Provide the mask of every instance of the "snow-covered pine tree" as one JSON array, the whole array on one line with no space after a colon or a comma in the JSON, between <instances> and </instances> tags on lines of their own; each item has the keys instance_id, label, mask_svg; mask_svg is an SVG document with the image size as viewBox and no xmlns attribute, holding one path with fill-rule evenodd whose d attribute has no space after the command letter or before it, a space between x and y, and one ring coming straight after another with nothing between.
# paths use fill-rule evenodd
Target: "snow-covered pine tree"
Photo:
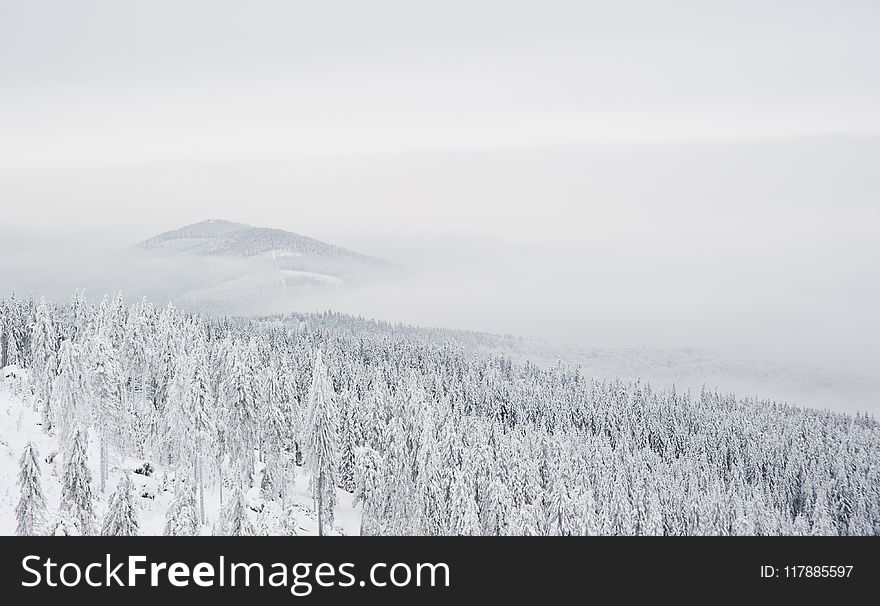
<instances>
[{"instance_id":1,"label":"snow-covered pine tree","mask_svg":"<svg viewBox=\"0 0 880 606\"><path fill-rule=\"evenodd\" d=\"M334 390L329 378L327 369L324 363L321 350L316 353L308 402L308 431L305 447L305 455L306 465L312 477L313 491L317 506L319 535L324 535L324 524L332 525L336 500L338 422Z\"/></svg>"},{"instance_id":2,"label":"snow-covered pine tree","mask_svg":"<svg viewBox=\"0 0 880 606\"><path fill-rule=\"evenodd\" d=\"M195 491L192 483L186 483L178 489L177 493L166 513L166 521L164 532L165 536L193 536L198 535L200 530L199 515L197 508Z\"/></svg>"},{"instance_id":3,"label":"snow-covered pine tree","mask_svg":"<svg viewBox=\"0 0 880 606\"><path fill-rule=\"evenodd\" d=\"M20 498L15 511L17 520L16 535L27 536L39 534L40 527L45 518L46 502L42 490L40 477L39 454L33 442L27 442L19 461L18 484L20 488Z\"/></svg>"},{"instance_id":4,"label":"snow-covered pine tree","mask_svg":"<svg viewBox=\"0 0 880 606\"><path fill-rule=\"evenodd\" d=\"M814 502L810 520L810 534L814 536L834 536L838 534L834 521L831 515L827 493L824 489L820 488L817 492Z\"/></svg>"},{"instance_id":5,"label":"snow-covered pine tree","mask_svg":"<svg viewBox=\"0 0 880 606\"><path fill-rule=\"evenodd\" d=\"M372 530L372 523L377 517L376 507L381 498L380 474L382 462L382 456L370 446L365 446L355 449L355 504L362 504L362 509L360 533L361 535Z\"/></svg>"},{"instance_id":6,"label":"snow-covered pine tree","mask_svg":"<svg viewBox=\"0 0 880 606\"><path fill-rule=\"evenodd\" d=\"M656 490L646 486L647 494L645 497L645 506L646 512L643 528L641 529L643 535L652 536L663 536L664 532L664 525L662 507L659 496Z\"/></svg>"},{"instance_id":7,"label":"snow-covered pine tree","mask_svg":"<svg viewBox=\"0 0 880 606\"><path fill-rule=\"evenodd\" d=\"M591 536L599 534L599 527L597 518L595 501L591 485L585 485L580 490L578 506L580 514L580 536Z\"/></svg>"},{"instance_id":8,"label":"snow-covered pine tree","mask_svg":"<svg viewBox=\"0 0 880 606\"><path fill-rule=\"evenodd\" d=\"M52 433L54 417L52 411L51 393L57 363L56 356L57 338L50 307L45 298L41 298L36 310L36 316L31 329L31 365L32 377L43 420L43 428L46 432Z\"/></svg>"},{"instance_id":9,"label":"snow-covered pine tree","mask_svg":"<svg viewBox=\"0 0 880 606\"><path fill-rule=\"evenodd\" d=\"M231 460L236 463L241 480L249 483L254 467L254 449L256 444L257 421L253 375L247 359L247 351L239 348L232 348L228 371L221 384L221 400L224 407L225 427L225 445Z\"/></svg>"},{"instance_id":10,"label":"snow-covered pine tree","mask_svg":"<svg viewBox=\"0 0 880 606\"><path fill-rule=\"evenodd\" d=\"M293 461L295 449L294 444L294 426L295 418L290 396L290 390L285 379L285 367L280 364L281 355L273 360L260 374L259 404L260 432L259 444L262 460L265 464L261 489L269 488L271 495L265 498L272 499L281 495L282 501L286 499L286 487L290 478L291 472L295 472ZM271 487L266 486L267 481L271 483Z\"/></svg>"},{"instance_id":11,"label":"snow-covered pine tree","mask_svg":"<svg viewBox=\"0 0 880 606\"><path fill-rule=\"evenodd\" d=\"M410 482L413 472L410 454L410 433L407 429L404 417L396 412L386 427L385 443L379 447L382 454L380 491L379 498L375 504L383 523L383 532L394 534L407 534L413 521L411 517L411 499L410 492L413 487Z\"/></svg>"},{"instance_id":12,"label":"snow-covered pine tree","mask_svg":"<svg viewBox=\"0 0 880 606\"><path fill-rule=\"evenodd\" d=\"M445 500L445 494L440 488L438 468L440 464L435 432L435 426L433 412L433 407L424 402L420 417L417 421L421 426L415 463L417 487L415 496L417 516L420 520L420 532L430 535L438 534L442 526L441 517L442 501Z\"/></svg>"},{"instance_id":13,"label":"snow-covered pine tree","mask_svg":"<svg viewBox=\"0 0 880 606\"><path fill-rule=\"evenodd\" d=\"M164 423L162 429L162 450L165 460L169 462L175 473L175 485L182 476L181 467L187 468L191 466L194 458L195 437L192 421L191 408L190 376L192 372L192 362L188 356L179 356L171 381L164 409Z\"/></svg>"},{"instance_id":14,"label":"snow-covered pine tree","mask_svg":"<svg viewBox=\"0 0 880 606\"><path fill-rule=\"evenodd\" d=\"M222 516L220 534L227 536L253 536L255 531L248 517L248 511L243 493L240 486L236 486L231 495L224 505L224 510L221 515Z\"/></svg>"},{"instance_id":15,"label":"snow-covered pine tree","mask_svg":"<svg viewBox=\"0 0 880 606\"><path fill-rule=\"evenodd\" d=\"M106 485L109 469L109 447L108 443L112 438L117 426L117 417L120 407L120 393L121 373L115 351L112 347L108 338L102 331L96 335L92 348L93 358L92 368L90 377L92 392L94 399L94 419L100 438L100 489L103 494L106 490Z\"/></svg>"},{"instance_id":16,"label":"snow-covered pine tree","mask_svg":"<svg viewBox=\"0 0 880 606\"><path fill-rule=\"evenodd\" d=\"M101 532L102 536L137 536L139 524L137 506L134 495L132 482L127 472L121 478L114 493L111 497L102 525Z\"/></svg>"},{"instance_id":17,"label":"snow-covered pine tree","mask_svg":"<svg viewBox=\"0 0 880 606\"><path fill-rule=\"evenodd\" d=\"M7 366L8 331L9 305L8 300L4 299L0 301L0 371Z\"/></svg>"},{"instance_id":18,"label":"snow-covered pine tree","mask_svg":"<svg viewBox=\"0 0 880 606\"><path fill-rule=\"evenodd\" d=\"M108 338L112 347L118 350L122 346L125 334L125 328L127 317L127 310L121 290L115 296L113 300L107 307L103 322L104 331Z\"/></svg>"},{"instance_id":19,"label":"snow-covered pine tree","mask_svg":"<svg viewBox=\"0 0 880 606\"><path fill-rule=\"evenodd\" d=\"M6 365L11 366L19 366L23 361L21 358L21 354L19 344L12 326L7 329L6 338Z\"/></svg>"},{"instance_id":20,"label":"snow-covered pine tree","mask_svg":"<svg viewBox=\"0 0 880 606\"><path fill-rule=\"evenodd\" d=\"M85 291L78 290L73 293L67 312L67 331L65 336L72 341L79 344L83 343L87 332L89 328L89 322L93 312L85 295Z\"/></svg>"},{"instance_id":21,"label":"snow-covered pine tree","mask_svg":"<svg viewBox=\"0 0 880 606\"><path fill-rule=\"evenodd\" d=\"M460 536L472 536L480 534L480 528L479 513L473 492L469 475L464 469L455 469L454 471L451 500L453 515L451 533Z\"/></svg>"},{"instance_id":22,"label":"snow-covered pine tree","mask_svg":"<svg viewBox=\"0 0 880 606\"><path fill-rule=\"evenodd\" d=\"M506 527L506 523L512 505L509 500L508 489L503 483L497 479L493 479L488 483L486 505L484 515L484 526L487 534L491 536L500 536L505 534Z\"/></svg>"},{"instance_id":23,"label":"snow-covered pine tree","mask_svg":"<svg viewBox=\"0 0 880 606\"><path fill-rule=\"evenodd\" d=\"M630 497L620 478L615 478L613 482L609 497L608 510L608 525L605 530L609 534L617 536L627 536L633 534L633 509Z\"/></svg>"},{"instance_id":24,"label":"snow-covered pine tree","mask_svg":"<svg viewBox=\"0 0 880 606\"><path fill-rule=\"evenodd\" d=\"M271 469L267 464L264 468L260 485L260 494L263 499L267 501L274 500L278 495L279 491L276 489L274 476Z\"/></svg>"},{"instance_id":25,"label":"snow-covered pine tree","mask_svg":"<svg viewBox=\"0 0 880 606\"><path fill-rule=\"evenodd\" d=\"M83 535L92 535L95 515L90 472L88 466L86 450L88 438L83 430L77 429L73 434L64 465L62 480L61 509L69 515L75 522L79 531Z\"/></svg>"},{"instance_id":26,"label":"snow-covered pine tree","mask_svg":"<svg viewBox=\"0 0 880 606\"><path fill-rule=\"evenodd\" d=\"M32 306L33 302L28 302L17 298L13 292L5 309L6 317L5 325L6 345L6 365L27 367L29 362L30 334L28 319L28 305Z\"/></svg>"},{"instance_id":27,"label":"snow-covered pine tree","mask_svg":"<svg viewBox=\"0 0 880 606\"><path fill-rule=\"evenodd\" d=\"M64 339L60 345L58 371L54 381L53 392L53 411L55 415L55 423L58 429L58 440L63 450L70 444L71 432L77 425L86 421L83 403L84 397L82 371L78 355L79 347L70 339Z\"/></svg>"},{"instance_id":28,"label":"snow-covered pine tree","mask_svg":"<svg viewBox=\"0 0 880 606\"><path fill-rule=\"evenodd\" d=\"M199 521L204 523L205 515L204 460L206 451L210 450L212 438L215 434L213 412L208 408L213 400L208 377L205 368L207 355L202 347L197 347L192 357L192 371L190 377L190 418L194 441L194 456L193 460L195 481L198 491L198 503Z\"/></svg>"},{"instance_id":29,"label":"snow-covered pine tree","mask_svg":"<svg viewBox=\"0 0 880 606\"><path fill-rule=\"evenodd\" d=\"M355 397L350 390L346 390L339 399L342 406L340 435L341 441L339 459L340 486L347 491L351 492L355 489L354 474L354 468L355 450L357 446L355 436Z\"/></svg>"}]
</instances>

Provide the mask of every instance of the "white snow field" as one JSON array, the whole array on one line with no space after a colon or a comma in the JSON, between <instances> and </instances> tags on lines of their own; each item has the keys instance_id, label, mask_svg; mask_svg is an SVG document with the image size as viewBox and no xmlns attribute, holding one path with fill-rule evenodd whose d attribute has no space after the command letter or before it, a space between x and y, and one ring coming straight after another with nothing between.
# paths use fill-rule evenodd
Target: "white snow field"
<instances>
[{"instance_id":1,"label":"white snow field","mask_svg":"<svg viewBox=\"0 0 880 606\"><path fill-rule=\"evenodd\" d=\"M29 440L38 448L42 487L47 503L47 514L42 529L44 535L57 522L61 490L60 480L63 462L58 454L57 436L50 436L43 430L40 414L34 410L32 395L26 381L26 371L9 366L0 373L0 536L14 535L16 526L15 509L20 494L17 482L20 455ZM98 526L106 510L109 498L123 473L128 472L136 488L139 519L139 535L162 535L165 524L165 514L174 496L174 473L151 461L155 469L149 477L135 472L146 461L129 457L111 449L110 475L105 494L101 494L96 482L99 475L99 449L97 439L90 438L88 452L95 494ZM297 466L291 473L295 474L288 493L286 510L291 517L286 526L288 532L298 535L317 535L317 519L308 487L309 481L302 468ZM247 493L248 515L258 534L280 534L278 529L285 506L276 501L267 501L261 496L259 487L262 479L262 463L256 463L252 487ZM358 535L360 528L360 508L353 505L352 494L338 489L334 529L324 531L329 535ZM201 529L201 535L210 535L220 512L219 490L215 489L206 492L206 520Z\"/></svg>"}]
</instances>

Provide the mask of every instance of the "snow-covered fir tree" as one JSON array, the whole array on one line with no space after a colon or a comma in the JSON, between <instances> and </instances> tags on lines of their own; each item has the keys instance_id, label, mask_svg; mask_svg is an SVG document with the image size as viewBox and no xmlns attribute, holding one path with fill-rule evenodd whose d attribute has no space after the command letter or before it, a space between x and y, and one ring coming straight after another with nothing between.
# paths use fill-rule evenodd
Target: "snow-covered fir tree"
<instances>
[{"instance_id":1,"label":"snow-covered fir tree","mask_svg":"<svg viewBox=\"0 0 880 606\"><path fill-rule=\"evenodd\" d=\"M318 517L319 535L324 533L324 526L332 526L334 518L333 514L336 502L338 433L338 415L333 387L328 376L321 350L317 350L315 357L312 379L308 400L308 432L305 444L305 461L311 475Z\"/></svg>"},{"instance_id":2,"label":"snow-covered fir tree","mask_svg":"<svg viewBox=\"0 0 880 606\"><path fill-rule=\"evenodd\" d=\"M40 534L41 526L45 519L46 503L41 484L41 475L39 463L39 454L33 442L27 442L19 461L18 485L20 489L20 497L15 512L17 522L16 535L25 536Z\"/></svg>"},{"instance_id":3,"label":"snow-covered fir tree","mask_svg":"<svg viewBox=\"0 0 880 606\"><path fill-rule=\"evenodd\" d=\"M218 534L229 536L245 536L254 535L255 531L248 516L248 509L245 503L244 495L240 487L236 487L225 504L222 512Z\"/></svg>"},{"instance_id":4,"label":"snow-covered fir tree","mask_svg":"<svg viewBox=\"0 0 880 606\"><path fill-rule=\"evenodd\" d=\"M199 513L197 509L195 489L188 483L179 488L166 513L166 521L164 529L164 536L194 536L199 534L200 530Z\"/></svg>"},{"instance_id":5,"label":"snow-covered fir tree","mask_svg":"<svg viewBox=\"0 0 880 606\"><path fill-rule=\"evenodd\" d=\"M118 427L117 416L121 407L120 383L122 375L117 358L117 352L113 348L105 328L102 328L91 344L92 361L90 376L91 393L94 405L93 414L96 420L95 426L100 439L100 492L105 493L109 466L109 443L113 438Z\"/></svg>"},{"instance_id":6,"label":"snow-covered fir tree","mask_svg":"<svg viewBox=\"0 0 880 606\"><path fill-rule=\"evenodd\" d=\"M59 362L52 390L53 398L53 411L55 415L55 424L58 430L59 444L65 448L70 442L71 433L72 429L87 421L85 406L85 395L82 382L83 378L78 346L69 339L64 339L61 344L59 352Z\"/></svg>"},{"instance_id":7,"label":"snow-covered fir tree","mask_svg":"<svg viewBox=\"0 0 880 606\"><path fill-rule=\"evenodd\" d=\"M221 402L225 413L224 424L225 428L224 441L226 452L235 465L242 481L248 481L254 465L254 450L257 441L256 436L258 424L256 409L256 396L249 347L239 346L230 350L226 369L220 385Z\"/></svg>"},{"instance_id":8,"label":"snow-covered fir tree","mask_svg":"<svg viewBox=\"0 0 880 606\"><path fill-rule=\"evenodd\" d=\"M35 392L42 414L44 428L48 433L52 431L54 423L52 396L52 390L57 364L56 350L57 346L57 339L52 315L49 305L43 297L36 308L36 316L31 329L31 364L36 373L34 382Z\"/></svg>"},{"instance_id":9,"label":"snow-covered fir tree","mask_svg":"<svg viewBox=\"0 0 880 606\"><path fill-rule=\"evenodd\" d=\"M126 473L121 478L111 498L102 524L101 535L106 536L137 536L139 524L138 515L138 509L133 492L134 488L130 476Z\"/></svg>"},{"instance_id":10,"label":"snow-covered fir tree","mask_svg":"<svg viewBox=\"0 0 880 606\"><path fill-rule=\"evenodd\" d=\"M827 497L825 490L820 488L815 497L810 518L810 534L816 536L829 536L838 534L830 510Z\"/></svg>"},{"instance_id":11,"label":"snow-covered fir tree","mask_svg":"<svg viewBox=\"0 0 880 606\"><path fill-rule=\"evenodd\" d=\"M94 532L95 514L94 497L91 484L92 480L88 465L86 448L88 440L87 434L82 429L77 429L73 432L64 463L62 479L61 508L74 522L80 534L85 535L90 535Z\"/></svg>"}]
</instances>

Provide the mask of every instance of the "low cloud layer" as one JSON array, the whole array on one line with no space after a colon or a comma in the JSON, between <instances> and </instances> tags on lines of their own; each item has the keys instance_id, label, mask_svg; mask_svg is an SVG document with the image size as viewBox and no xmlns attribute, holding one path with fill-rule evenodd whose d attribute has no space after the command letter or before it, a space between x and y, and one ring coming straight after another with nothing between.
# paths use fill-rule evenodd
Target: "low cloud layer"
<instances>
[{"instance_id":1,"label":"low cloud layer","mask_svg":"<svg viewBox=\"0 0 880 606\"><path fill-rule=\"evenodd\" d=\"M267 312L336 310L398 322L498 332L548 340L569 348L691 348L716 351L731 360L759 360L778 367L809 369L837 385L815 402L817 379L787 379L783 388L741 387L752 393L844 407L876 410L879 379L874 361L880 358L880 288L875 265L880 256L877 160L880 141L873 139L817 139L744 145L662 146L596 149L558 148L516 155L476 154L339 161L326 173L277 172L264 167L256 173L226 173L227 192L196 182L205 172L183 179L181 166L157 176L151 196L175 195L170 183L214 204L216 212L195 217L192 205L153 219L167 228L215 215L294 230L407 266L406 277L355 288L304 288L280 297L246 286L238 295L246 304L223 311ZM68 229L6 231L0 243L4 260L0 280L6 290L67 298L74 289L85 287L93 294L122 289L130 300L146 296L160 304L169 299L193 303L187 292L229 282L254 270L246 261L193 257L154 258L126 246L155 232L125 223L150 205L124 202L125 193L85 174L77 180L50 184L19 178L8 181L22 198L63 199L65 184L74 198L103 199L108 211L92 224L76 225L82 217L73 215ZM295 190L315 197L311 203L276 204L277 192ZM362 211L341 200L345 184L358 183ZM253 204L240 205L241 177L251 178ZM451 171L448 181L436 180L438 164ZM472 205L442 205L443 199L474 200ZM735 391L747 381L722 383ZM411 194L429 199L406 203Z\"/></svg>"}]
</instances>

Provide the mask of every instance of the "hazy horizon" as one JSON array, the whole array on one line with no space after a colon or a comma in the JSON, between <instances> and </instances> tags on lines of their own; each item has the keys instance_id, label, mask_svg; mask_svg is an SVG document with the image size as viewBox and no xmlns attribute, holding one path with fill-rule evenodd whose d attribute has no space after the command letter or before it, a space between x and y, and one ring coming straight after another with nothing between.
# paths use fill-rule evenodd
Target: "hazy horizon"
<instances>
[{"instance_id":1,"label":"hazy horizon","mask_svg":"<svg viewBox=\"0 0 880 606\"><path fill-rule=\"evenodd\" d=\"M880 5L870 1L744 3L710 7L697 1L597 3L559 0L543 3L457 0L432 7L391 0L376 3L338 2L114 2L4 3L0 9L0 283L4 291L64 293L91 284L135 292L161 272L200 272L199 266L167 267L119 254L134 242L211 217L288 230L411 267L417 272L410 282L323 293L290 303L304 312L329 307L389 320L522 335L584 346L677 348L695 347L877 380L876 362L880 357L880 170Z\"/></svg>"}]
</instances>

